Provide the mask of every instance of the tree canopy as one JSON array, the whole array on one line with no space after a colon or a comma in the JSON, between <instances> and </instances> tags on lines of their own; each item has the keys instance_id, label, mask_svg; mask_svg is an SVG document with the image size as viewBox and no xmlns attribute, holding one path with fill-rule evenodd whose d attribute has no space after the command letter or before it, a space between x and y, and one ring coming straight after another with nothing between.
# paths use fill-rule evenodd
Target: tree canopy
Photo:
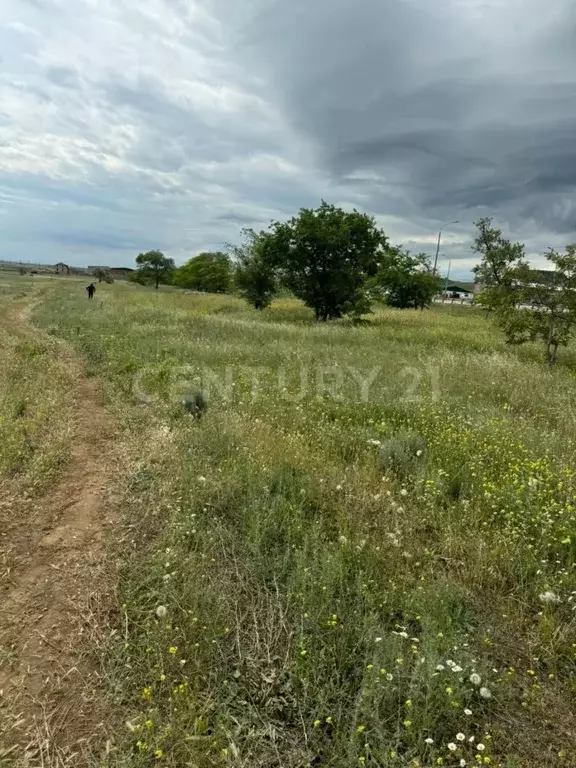
<instances>
[{"instance_id":1,"label":"tree canopy","mask_svg":"<svg viewBox=\"0 0 576 768\"><path fill-rule=\"evenodd\" d=\"M166 257L160 250L152 250L145 253L141 253L137 256L136 261L138 268L136 271L135 282L141 282L151 280L155 283L155 287L157 290L160 282L169 282L174 271L175 267L173 259Z\"/></svg>"},{"instance_id":2,"label":"tree canopy","mask_svg":"<svg viewBox=\"0 0 576 768\"><path fill-rule=\"evenodd\" d=\"M220 252L204 252L192 258L183 265L175 270L173 277L173 283L181 287L204 292L217 293L225 293L230 290L232 273L230 260L227 254Z\"/></svg>"},{"instance_id":3,"label":"tree canopy","mask_svg":"<svg viewBox=\"0 0 576 768\"><path fill-rule=\"evenodd\" d=\"M276 271L281 282L314 311L316 319L324 321L354 312L365 302L367 279L376 275L379 263L388 241L383 231L379 229L373 217L356 211L347 212L323 201L318 209L301 209L298 216L284 223L274 222L269 230L260 234L263 262Z\"/></svg>"},{"instance_id":4,"label":"tree canopy","mask_svg":"<svg viewBox=\"0 0 576 768\"><path fill-rule=\"evenodd\" d=\"M442 290L442 279L433 273L429 257L423 253L412 255L401 247L391 247L384 256L374 284L383 290L386 303L391 306L399 308L416 308L423 309L431 304L434 298Z\"/></svg>"},{"instance_id":5,"label":"tree canopy","mask_svg":"<svg viewBox=\"0 0 576 768\"><path fill-rule=\"evenodd\" d=\"M264 254L264 238L251 229L243 229L243 235L244 239L242 244L233 248L232 253L236 262L236 266L234 278L236 287L243 298L255 308L261 310L269 306L277 290L277 280L274 268L267 261Z\"/></svg>"},{"instance_id":6,"label":"tree canopy","mask_svg":"<svg viewBox=\"0 0 576 768\"><path fill-rule=\"evenodd\" d=\"M506 296L510 294L510 267L524 258L524 245L520 243L513 243L502 235L501 230L493 226L491 218L485 217L473 222L477 228L477 233L472 246L473 251L481 255L481 262L473 270L476 282L481 286L482 290L478 297L477 302L490 309L502 304Z\"/></svg>"}]
</instances>

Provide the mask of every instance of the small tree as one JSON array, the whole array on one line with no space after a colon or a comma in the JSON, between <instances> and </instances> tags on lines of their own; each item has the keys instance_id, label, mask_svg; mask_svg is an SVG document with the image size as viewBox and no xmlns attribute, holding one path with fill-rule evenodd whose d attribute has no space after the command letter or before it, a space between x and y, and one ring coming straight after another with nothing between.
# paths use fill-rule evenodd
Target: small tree
<instances>
[{"instance_id":1,"label":"small tree","mask_svg":"<svg viewBox=\"0 0 576 768\"><path fill-rule=\"evenodd\" d=\"M492 226L492 218L484 217L475 222L478 231L472 246L473 252L481 254L482 260L473 270L476 281L481 289L476 301L490 310L502 304L510 293L510 267L524 258L524 245L520 243L514 243L503 237L501 230Z\"/></svg>"},{"instance_id":2,"label":"small tree","mask_svg":"<svg viewBox=\"0 0 576 768\"><path fill-rule=\"evenodd\" d=\"M429 258L426 254L421 253L414 256L400 246L389 249L382 262L375 283L384 293L388 305L399 308L418 308L422 310L431 304L435 296L442 290L442 279L433 273Z\"/></svg>"},{"instance_id":3,"label":"small tree","mask_svg":"<svg viewBox=\"0 0 576 768\"><path fill-rule=\"evenodd\" d=\"M94 277L98 278L98 282L102 282L104 279L107 283L109 277L110 279L110 274L108 270L101 267L97 267L93 272Z\"/></svg>"},{"instance_id":4,"label":"small tree","mask_svg":"<svg viewBox=\"0 0 576 768\"><path fill-rule=\"evenodd\" d=\"M160 251L153 250L148 252L139 254L136 259L138 266L137 272L146 280L153 280L155 284L157 290L160 282L168 283L175 268L174 261L166 256Z\"/></svg>"},{"instance_id":5,"label":"small tree","mask_svg":"<svg viewBox=\"0 0 576 768\"><path fill-rule=\"evenodd\" d=\"M215 293L225 293L229 291L231 282L231 263L227 254L220 252L204 252L191 259L182 266L175 270L173 278L173 283L178 286L194 290Z\"/></svg>"},{"instance_id":6,"label":"small tree","mask_svg":"<svg viewBox=\"0 0 576 768\"><path fill-rule=\"evenodd\" d=\"M301 209L298 216L285 223L274 222L268 232L262 234L262 249L264 260L277 270L281 281L286 286L309 307L313 309L317 320L323 321L355 313L360 304L366 302L366 280L375 275L383 252L387 246L387 240L382 230L378 228L373 217L355 211L347 212L323 201L318 209Z\"/></svg>"},{"instance_id":7,"label":"small tree","mask_svg":"<svg viewBox=\"0 0 576 768\"><path fill-rule=\"evenodd\" d=\"M251 229L243 229L244 243L231 249L236 263L236 267L234 277L236 286L241 296L255 308L261 310L269 306L277 290L277 282L274 270L263 254L263 238Z\"/></svg>"},{"instance_id":8,"label":"small tree","mask_svg":"<svg viewBox=\"0 0 576 768\"><path fill-rule=\"evenodd\" d=\"M544 344L546 363L549 368L556 364L558 348L567 345L576 328L576 244L567 246L565 255L551 249L545 256L554 268L552 273L530 268L524 260L520 259L504 272L505 284L509 286L504 298L496 307L496 320L505 333L507 342L511 344L522 344L528 341L540 341Z\"/></svg>"}]
</instances>

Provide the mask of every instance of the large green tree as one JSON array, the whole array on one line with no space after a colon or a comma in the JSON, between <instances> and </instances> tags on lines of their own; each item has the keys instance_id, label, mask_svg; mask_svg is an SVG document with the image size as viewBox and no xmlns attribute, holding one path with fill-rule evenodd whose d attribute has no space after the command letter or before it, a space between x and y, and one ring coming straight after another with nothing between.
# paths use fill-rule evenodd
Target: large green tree
<instances>
[{"instance_id":1,"label":"large green tree","mask_svg":"<svg viewBox=\"0 0 576 768\"><path fill-rule=\"evenodd\" d=\"M237 289L242 297L255 308L261 310L269 306L277 290L277 280L274 268L265 257L264 250L264 236L257 234L253 229L243 229L243 242L239 245L232 248L232 252L236 265L234 278Z\"/></svg>"},{"instance_id":2,"label":"large green tree","mask_svg":"<svg viewBox=\"0 0 576 768\"><path fill-rule=\"evenodd\" d=\"M175 267L173 259L166 257L160 250L153 250L148 252L139 254L136 259L138 267L135 282L152 280L157 290L160 282L169 282L174 271Z\"/></svg>"},{"instance_id":3,"label":"large green tree","mask_svg":"<svg viewBox=\"0 0 576 768\"><path fill-rule=\"evenodd\" d=\"M217 293L226 293L230 290L232 272L230 260L227 254L220 252L203 252L175 270L173 277L173 283L181 287L204 292Z\"/></svg>"},{"instance_id":4,"label":"large green tree","mask_svg":"<svg viewBox=\"0 0 576 768\"><path fill-rule=\"evenodd\" d=\"M423 309L431 304L435 296L441 292L442 286L442 279L433 273L429 258L425 253L411 255L409 251L400 246L389 248L382 260L379 271L374 282L377 287L382 290L387 304L399 308L416 308Z\"/></svg>"},{"instance_id":5,"label":"large green tree","mask_svg":"<svg viewBox=\"0 0 576 768\"><path fill-rule=\"evenodd\" d=\"M387 247L387 238L371 216L354 211L349 213L323 201L318 209L301 209L298 215L286 223L274 222L268 231L262 234L262 252L264 261L277 271L282 283L314 311L317 320L326 320L357 313L358 309L366 305L366 287L368 278L375 276L383 253Z\"/></svg>"}]
</instances>

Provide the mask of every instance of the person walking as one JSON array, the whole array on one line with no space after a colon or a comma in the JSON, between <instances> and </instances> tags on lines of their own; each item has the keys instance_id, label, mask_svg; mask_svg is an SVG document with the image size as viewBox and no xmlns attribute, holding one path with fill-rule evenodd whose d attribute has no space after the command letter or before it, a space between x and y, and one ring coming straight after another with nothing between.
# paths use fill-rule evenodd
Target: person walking
<instances>
[{"instance_id":1,"label":"person walking","mask_svg":"<svg viewBox=\"0 0 576 768\"><path fill-rule=\"evenodd\" d=\"M88 294L88 298L91 299L92 299L96 290L95 286L91 283L86 289Z\"/></svg>"}]
</instances>

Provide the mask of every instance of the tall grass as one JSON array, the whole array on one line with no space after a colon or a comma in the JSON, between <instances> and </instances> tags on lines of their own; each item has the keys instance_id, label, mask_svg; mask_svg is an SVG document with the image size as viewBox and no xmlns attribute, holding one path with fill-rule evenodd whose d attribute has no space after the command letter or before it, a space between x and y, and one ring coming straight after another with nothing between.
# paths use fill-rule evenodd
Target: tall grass
<instances>
[{"instance_id":1,"label":"tall grass","mask_svg":"<svg viewBox=\"0 0 576 768\"><path fill-rule=\"evenodd\" d=\"M36 322L76 344L90 375L100 376L132 457L133 474L125 479L125 519L117 630L105 662L111 695L127 714L103 763L109 766L335 766L567 766L576 764L574 725L576 513L574 503L573 350L553 375L542 370L537 349L507 350L486 317L469 309L440 309L428 312L381 310L367 326L353 327L345 322L317 326L298 303L284 299L260 314L236 300L114 285L102 289L92 304L66 286L36 309ZM210 388L209 409L201 421L191 419L178 402L178 392Z\"/></svg>"}]
</instances>

